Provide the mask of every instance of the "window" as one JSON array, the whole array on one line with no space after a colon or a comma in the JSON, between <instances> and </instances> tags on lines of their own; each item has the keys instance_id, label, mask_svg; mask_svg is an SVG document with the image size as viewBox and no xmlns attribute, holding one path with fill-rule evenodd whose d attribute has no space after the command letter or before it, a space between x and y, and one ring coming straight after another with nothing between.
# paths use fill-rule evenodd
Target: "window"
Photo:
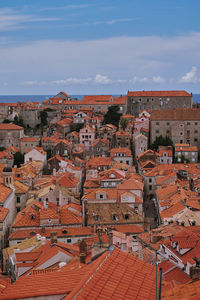
<instances>
[{"instance_id":1,"label":"window","mask_svg":"<svg viewBox=\"0 0 200 300\"><path fill-rule=\"evenodd\" d=\"M187 134L189 135L190 134L190 130L187 130Z\"/></svg>"},{"instance_id":2,"label":"window","mask_svg":"<svg viewBox=\"0 0 200 300\"><path fill-rule=\"evenodd\" d=\"M187 125L190 125L190 122L187 122Z\"/></svg>"},{"instance_id":3,"label":"window","mask_svg":"<svg viewBox=\"0 0 200 300\"><path fill-rule=\"evenodd\" d=\"M179 126L180 128L184 128L182 127L185 125L181 124Z\"/></svg>"},{"instance_id":4,"label":"window","mask_svg":"<svg viewBox=\"0 0 200 300\"><path fill-rule=\"evenodd\" d=\"M198 139L196 138L194 138L194 142L198 142Z\"/></svg>"},{"instance_id":5,"label":"window","mask_svg":"<svg viewBox=\"0 0 200 300\"><path fill-rule=\"evenodd\" d=\"M67 243L71 243L71 239L67 239Z\"/></svg>"},{"instance_id":6,"label":"window","mask_svg":"<svg viewBox=\"0 0 200 300\"><path fill-rule=\"evenodd\" d=\"M125 220L129 220L129 214L127 212L125 215L124 213L124 218Z\"/></svg>"},{"instance_id":7,"label":"window","mask_svg":"<svg viewBox=\"0 0 200 300\"><path fill-rule=\"evenodd\" d=\"M195 122L195 125L198 125L198 122Z\"/></svg>"},{"instance_id":8,"label":"window","mask_svg":"<svg viewBox=\"0 0 200 300\"><path fill-rule=\"evenodd\" d=\"M152 183L152 178L149 178L149 183Z\"/></svg>"},{"instance_id":9,"label":"window","mask_svg":"<svg viewBox=\"0 0 200 300\"><path fill-rule=\"evenodd\" d=\"M159 134L159 130L156 130L156 133Z\"/></svg>"},{"instance_id":10,"label":"window","mask_svg":"<svg viewBox=\"0 0 200 300\"><path fill-rule=\"evenodd\" d=\"M167 126L171 125L169 124L171 123L167 122Z\"/></svg>"},{"instance_id":11,"label":"window","mask_svg":"<svg viewBox=\"0 0 200 300\"><path fill-rule=\"evenodd\" d=\"M20 203L20 197L17 197L17 203Z\"/></svg>"},{"instance_id":12,"label":"window","mask_svg":"<svg viewBox=\"0 0 200 300\"><path fill-rule=\"evenodd\" d=\"M198 133L198 130L195 130L194 133Z\"/></svg>"},{"instance_id":13,"label":"window","mask_svg":"<svg viewBox=\"0 0 200 300\"><path fill-rule=\"evenodd\" d=\"M104 197L103 193L102 195L101 193L99 196L100 199L103 199Z\"/></svg>"},{"instance_id":14,"label":"window","mask_svg":"<svg viewBox=\"0 0 200 300\"><path fill-rule=\"evenodd\" d=\"M183 142L183 140L180 140L180 144L184 143Z\"/></svg>"},{"instance_id":15,"label":"window","mask_svg":"<svg viewBox=\"0 0 200 300\"><path fill-rule=\"evenodd\" d=\"M156 125L160 125L160 122L156 122Z\"/></svg>"},{"instance_id":16,"label":"window","mask_svg":"<svg viewBox=\"0 0 200 300\"><path fill-rule=\"evenodd\" d=\"M52 221L52 219L48 219L48 223L51 223Z\"/></svg>"},{"instance_id":17,"label":"window","mask_svg":"<svg viewBox=\"0 0 200 300\"><path fill-rule=\"evenodd\" d=\"M115 213L113 216L112 214L112 220L114 221L118 221L118 217Z\"/></svg>"},{"instance_id":18,"label":"window","mask_svg":"<svg viewBox=\"0 0 200 300\"><path fill-rule=\"evenodd\" d=\"M20 207L17 207L17 213L20 212Z\"/></svg>"},{"instance_id":19,"label":"window","mask_svg":"<svg viewBox=\"0 0 200 300\"><path fill-rule=\"evenodd\" d=\"M125 161L127 162L125 163L129 165L129 161Z\"/></svg>"},{"instance_id":20,"label":"window","mask_svg":"<svg viewBox=\"0 0 200 300\"><path fill-rule=\"evenodd\" d=\"M184 135L183 134L182 130L180 133L180 136Z\"/></svg>"},{"instance_id":21,"label":"window","mask_svg":"<svg viewBox=\"0 0 200 300\"><path fill-rule=\"evenodd\" d=\"M149 185L149 190L152 190L152 185Z\"/></svg>"}]
</instances>

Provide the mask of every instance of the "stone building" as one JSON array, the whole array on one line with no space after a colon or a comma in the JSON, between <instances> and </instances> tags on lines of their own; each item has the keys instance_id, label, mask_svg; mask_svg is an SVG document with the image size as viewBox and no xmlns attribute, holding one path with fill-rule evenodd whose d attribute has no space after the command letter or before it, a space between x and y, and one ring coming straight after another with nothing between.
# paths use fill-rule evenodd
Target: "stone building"
<instances>
[{"instance_id":1,"label":"stone building","mask_svg":"<svg viewBox=\"0 0 200 300\"><path fill-rule=\"evenodd\" d=\"M80 140L80 144L82 144L87 148L85 149L90 150L92 142L96 139L95 138L96 133L95 129L90 127L91 126L87 126L81 129L79 134Z\"/></svg>"},{"instance_id":2,"label":"stone building","mask_svg":"<svg viewBox=\"0 0 200 300\"><path fill-rule=\"evenodd\" d=\"M129 91L127 94L127 111L132 114L136 116L138 115L141 110L162 110L180 108L192 108L192 94L190 94L185 91Z\"/></svg>"},{"instance_id":3,"label":"stone building","mask_svg":"<svg viewBox=\"0 0 200 300\"><path fill-rule=\"evenodd\" d=\"M37 146L39 146L39 144L40 140L38 138L30 137L23 137L22 139L21 137L20 144L20 150L22 154L23 152L23 154L28 150L32 149Z\"/></svg>"},{"instance_id":4,"label":"stone building","mask_svg":"<svg viewBox=\"0 0 200 300\"><path fill-rule=\"evenodd\" d=\"M117 161L119 163L123 163L128 165L131 166L133 162L132 153L131 155L131 150L127 148L123 148L119 147L120 148L112 148L110 152L110 155L112 159Z\"/></svg>"},{"instance_id":5,"label":"stone building","mask_svg":"<svg viewBox=\"0 0 200 300\"><path fill-rule=\"evenodd\" d=\"M117 129L117 127L115 125L111 124L104 124L106 125L102 125L99 129L97 133L99 138L108 140L110 142L110 146L112 146L112 148L115 144L115 136Z\"/></svg>"},{"instance_id":6,"label":"stone building","mask_svg":"<svg viewBox=\"0 0 200 300\"><path fill-rule=\"evenodd\" d=\"M121 131L117 131L116 134L116 146L119 147L124 147L131 148L131 142L132 138L130 133L122 130Z\"/></svg>"},{"instance_id":7,"label":"stone building","mask_svg":"<svg viewBox=\"0 0 200 300\"><path fill-rule=\"evenodd\" d=\"M175 144L175 157L177 160L177 162L184 162L184 160L188 160L191 163L197 163L198 161L198 147L194 146L190 146L189 144Z\"/></svg>"},{"instance_id":8,"label":"stone building","mask_svg":"<svg viewBox=\"0 0 200 300\"><path fill-rule=\"evenodd\" d=\"M40 109L32 107L26 107L28 108L23 108L20 112L20 116L23 120L24 125L28 128L35 128L39 126L41 122L40 115Z\"/></svg>"},{"instance_id":9,"label":"stone building","mask_svg":"<svg viewBox=\"0 0 200 300\"><path fill-rule=\"evenodd\" d=\"M133 141L134 147L135 157L138 157L139 154L145 152L147 150L148 146L148 138L144 135L140 133L136 135L134 135Z\"/></svg>"},{"instance_id":10,"label":"stone building","mask_svg":"<svg viewBox=\"0 0 200 300\"><path fill-rule=\"evenodd\" d=\"M24 128L20 126L10 123L3 123L1 124L0 125L0 147L3 147L8 148L11 146L18 148L20 147L20 140L24 135Z\"/></svg>"},{"instance_id":11,"label":"stone building","mask_svg":"<svg viewBox=\"0 0 200 300\"><path fill-rule=\"evenodd\" d=\"M0 103L0 122L3 122L4 119L8 118L9 111L8 106L6 103Z\"/></svg>"},{"instance_id":12,"label":"stone building","mask_svg":"<svg viewBox=\"0 0 200 300\"><path fill-rule=\"evenodd\" d=\"M150 138L151 144L158 136L162 135L163 137L168 136L171 138L174 144L183 144L187 143L192 146L196 146L200 147L200 140L199 135L200 129L200 109L177 109L175 110L167 110L163 111L161 110L152 112L150 120Z\"/></svg>"}]
</instances>

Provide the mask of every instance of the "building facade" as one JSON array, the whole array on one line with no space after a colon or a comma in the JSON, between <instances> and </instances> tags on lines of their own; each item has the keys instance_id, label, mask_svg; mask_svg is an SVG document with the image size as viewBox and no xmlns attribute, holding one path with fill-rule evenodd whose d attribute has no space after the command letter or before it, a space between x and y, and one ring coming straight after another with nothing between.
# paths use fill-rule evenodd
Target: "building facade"
<instances>
[{"instance_id":1,"label":"building facade","mask_svg":"<svg viewBox=\"0 0 200 300\"><path fill-rule=\"evenodd\" d=\"M132 114L136 116L138 115L141 110L161 110L181 108L192 108L192 94L190 94L185 91L129 91L127 95L127 111Z\"/></svg>"}]
</instances>

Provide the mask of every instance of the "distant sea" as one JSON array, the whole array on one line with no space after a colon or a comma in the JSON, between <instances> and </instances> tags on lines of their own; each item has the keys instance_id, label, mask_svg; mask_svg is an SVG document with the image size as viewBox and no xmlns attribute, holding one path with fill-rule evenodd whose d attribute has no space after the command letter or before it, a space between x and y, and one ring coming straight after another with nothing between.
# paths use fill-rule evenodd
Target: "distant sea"
<instances>
[{"instance_id":1,"label":"distant sea","mask_svg":"<svg viewBox=\"0 0 200 300\"><path fill-rule=\"evenodd\" d=\"M44 100L46 100L56 95L0 95L0 103L11 103L24 102L28 100L32 101L33 102L40 102ZM193 102L196 102L200 103L200 94L193 94ZM84 95L70 95L72 99L80 100L82 99ZM120 96L118 95L114 95L113 93L113 96Z\"/></svg>"},{"instance_id":2,"label":"distant sea","mask_svg":"<svg viewBox=\"0 0 200 300\"><path fill-rule=\"evenodd\" d=\"M28 100L30 100L32 102L40 102L48 99L55 96L56 95L0 95L0 103L11 103L24 102ZM71 95L70 94L71 98L81 100L83 97L83 95Z\"/></svg>"}]
</instances>

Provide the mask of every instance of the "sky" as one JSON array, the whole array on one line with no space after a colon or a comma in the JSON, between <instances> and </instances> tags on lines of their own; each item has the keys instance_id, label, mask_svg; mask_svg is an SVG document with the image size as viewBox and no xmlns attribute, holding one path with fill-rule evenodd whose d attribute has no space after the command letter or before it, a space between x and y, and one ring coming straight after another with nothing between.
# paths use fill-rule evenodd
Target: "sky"
<instances>
[{"instance_id":1,"label":"sky","mask_svg":"<svg viewBox=\"0 0 200 300\"><path fill-rule=\"evenodd\" d=\"M60 91L64 91L70 94L126 94L128 90L184 90L195 93L200 93L200 0L194 0L100 0L75 0L71 1L63 0L8 0L0 2L0 95L7 95L56 94Z\"/></svg>"}]
</instances>

